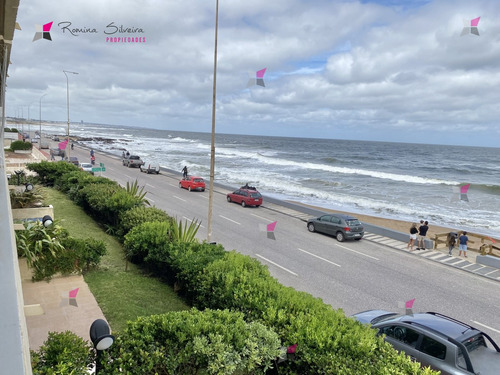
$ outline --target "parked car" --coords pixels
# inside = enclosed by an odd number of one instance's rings
[[[144,164],[144,163],[139,156],[135,155],[128,155],[130,156],[125,156],[122,160],[123,165],[129,167],[139,167]]]
[[[75,165],[75,166],[79,166],[79,162],[77,157],[71,156],[70,155],[69,162],[71,163]]]
[[[45,142],[41,142],[41,144],[40,148],[43,149],[49,149],[49,143]]]
[[[54,156],[63,156],[65,152],[65,151],[58,148],[52,148],[51,150],[50,148],[50,153]]]
[[[144,172],[148,174],[152,173],[159,174],[160,170],[160,166],[158,163],[148,162],[144,162],[140,167],[141,172]]]
[[[242,205],[243,207],[248,206],[254,206],[258,207],[263,204],[263,199],[261,194],[253,187],[245,188],[243,187],[233,192],[227,194],[227,201],[237,203]]]
[[[500,370],[500,348],[487,334],[467,324],[444,315],[433,312],[417,313],[409,315],[399,315],[395,313],[382,310],[370,310],[353,315],[354,318],[363,323],[371,324],[373,328],[377,329],[379,334],[397,350],[402,351],[416,361],[420,362],[422,366],[429,366],[435,370],[440,370],[442,375],[489,375],[498,374]]]
[[[51,139],[53,139],[53,141],[59,142],[60,141],[59,137],[55,136]]]
[[[182,178],[179,182],[179,186],[180,188],[184,188],[190,191],[192,190],[196,190],[205,191],[205,183],[203,178],[194,176],[187,176],[186,178]]]
[[[88,173],[94,174],[94,172],[92,170],[93,167],[91,163],[80,163],[80,169],[83,171],[90,172]]]
[[[364,228],[360,221],[356,218],[348,215],[340,214],[326,214],[328,215],[323,215],[317,218],[309,219],[307,223],[307,227],[310,232],[318,232],[335,236],[338,241],[342,242],[347,239],[360,240],[364,235]]]

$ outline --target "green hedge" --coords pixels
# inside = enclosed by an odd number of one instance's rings
[[[10,148],[12,151],[19,150],[31,150],[33,146],[31,142],[25,142],[18,140],[11,142]]]
[[[31,350],[31,360],[33,375],[88,375],[95,361],[94,351],[86,341],[69,331],[66,331],[61,333],[49,332],[48,338],[43,344],[37,352]]]
[[[103,373],[110,374],[126,373],[131,375],[158,374],[265,374],[267,369],[273,364],[273,360],[280,355],[280,342],[275,332],[259,323],[247,323],[241,313],[228,311],[198,310],[193,309],[189,311],[174,312],[166,314],[140,318],[133,322],[129,322],[124,332],[117,335],[117,339],[102,361]]]
[[[71,163],[65,162],[64,161],[55,162],[42,161],[38,163],[28,163],[26,168],[37,173],[41,183],[48,186],[53,186],[57,181],[58,183],[61,176],[69,172],[75,171],[79,171],[78,167],[77,167]]]
[[[154,221],[163,222],[161,221],[171,222],[172,218],[164,211],[155,207],[136,206],[130,209],[119,214],[119,226],[118,235],[123,236],[127,234],[130,230],[139,225],[143,223],[150,222],[156,222]]]

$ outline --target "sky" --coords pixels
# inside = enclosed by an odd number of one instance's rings
[[[218,133],[303,137],[500,147],[500,0],[461,1],[449,0],[378,1],[296,0],[219,0],[218,22],[215,126]],[[7,83],[6,116],[39,119],[41,106],[43,120],[67,121],[67,84],[70,91],[70,121],[145,127],[172,130],[211,132],[212,121],[216,0],[84,0],[61,1],[21,0],[17,20],[22,29],[15,32]],[[50,40],[42,38],[35,40],[36,26],[51,23]],[[264,86],[247,84],[259,70],[265,69]],[[463,26],[478,17],[478,36]],[[63,70],[79,73],[65,76]],[[122,38],[123,42],[113,42],[114,38]]]

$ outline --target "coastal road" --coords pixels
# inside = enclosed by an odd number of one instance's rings
[[[365,240],[339,243],[332,237],[307,231],[305,222],[280,211],[266,207],[266,201],[261,208],[243,207],[226,201],[226,189],[215,187],[214,194],[212,241],[222,244],[228,250],[235,249],[241,253],[254,257],[267,266],[272,274],[283,284],[310,293],[336,308],[342,308],[347,315],[369,309],[384,309],[403,313],[405,301],[415,298],[415,311],[435,311],[448,315],[482,329],[500,343],[500,283],[391,248]],[[178,187],[180,175],[164,172],[159,175],[148,175],[135,168],[127,168],[121,165],[121,160],[96,152],[96,161],[105,163],[106,171],[103,175],[124,185],[137,179],[147,192],[147,198],[151,204],[166,211],[170,215],[184,220],[199,219],[202,224],[197,237],[204,241],[207,237],[208,192],[189,192]],[[89,160],[89,150],[76,147],[72,154],[82,160]],[[267,239],[266,225],[277,220],[275,232],[276,240]]]

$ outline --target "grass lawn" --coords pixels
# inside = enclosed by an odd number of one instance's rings
[[[88,273],[84,275],[85,280],[107,319],[113,331],[120,331],[125,327],[128,320],[133,320],[140,316],[183,310],[190,308],[174,292],[172,288],[158,279],[146,275],[134,264],[128,264],[128,270],[125,272],[125,262],[121,244],[114,237],[107,234],[84,212],[82,208],[73,203],[66,195],[54,189],[44,188],[43,193],[46,202],[53,205],[55,219],[59,221],[62,226],[68,230],[71,236],[78,238],[84,238],[91,237],[105,242],[107,249],[107,253],[102,259],[99,269]]]

